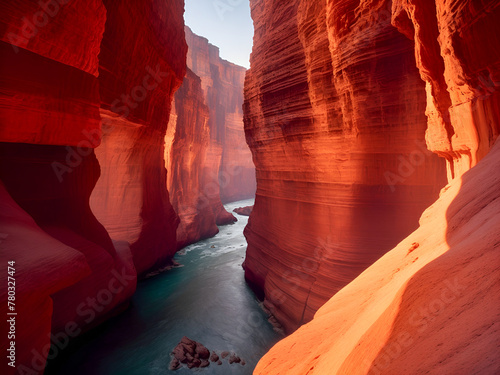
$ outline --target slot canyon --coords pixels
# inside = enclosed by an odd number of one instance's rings
[[[3,374],[94,375],[191,373],[284,375],[381,374],[500,374],[500,6],[500,0],[166,0],[4,0],[0,2],[0,241]],[[253,28],[253,45],[248,68],[226,59],[227,48],[198,30],[213,16],[215,24],[243,26],[240,17],[245,11]],[[194,3],[202,14],[198,25],[187,22]],[[225,37],[237,40],[244,32],[226,30]]]

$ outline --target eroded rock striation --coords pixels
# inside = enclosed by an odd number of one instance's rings
[[[418,229],[364,272],[319,309],[313,320],[279,343],[264,356],[256,367],[254,374],[393,374],[418,374],[425,373],[448,374],[497,374],[500,370],[498,350],[500,308],[498,275],[500,271],[500,193],[498,189],[500,178],[498,163],[500,159],[500,141],[494,149],[472,169],[451,182],[438,200],[423,213]]]
[[[475,165],[488,153],[500,132],[500,58],[499,41],[500,25],[498,21],[500,15],[499,2],[494,0],[478,3],[470,0],[464,1],[428,1],[413,0],[406,2],[397,0],[393,2],[392,24],[402,33],[413,41],[417,66],[426,85],[428,128],[426,132],[426,140],[429,149],[446,159],[449,180],[458,177]]]
[[[334,2],[305,0],[289,2],[268,0],[251,2],[255,31],[251,68],[246,75],[244,117],[247,140],[253,154],[257,176],[256,202],[245,233],[249,245],[245,262],[246,278],[254,287],[265,294],[265,304],[289,332],[311,319],[316,310],[333,295],[417,227],[420,213],[438,197],[439,190],[446,182],[445,162],[427,150],[424,139],[427,126],[425,86],[416,67],[413,43],[391,24],[391,1],[361,2],[350,1]]]
[[[419,228],[339,292],[317,311],[313,320],[279,343],[259,363],[254,374],[282,373],[292,374],[357,373],[363,374],[438,373],[495,374],[500,371],[500,362],[497,357],[499,332],[497,324],[500,315],[499,286],[498,282],[500,234],[499,182],[500,140],[499,90],[500,44],[499,36],[500,3],[496,1],[439,1],[393,1],[390,16],[392,24],[413,43],[416,65],[425,84],[428,125],[426,141],[429,148],[446,159],[449,183],[442,191],[440,198],[422,214]],[[327,1],[327,24],[336,30],[364,13],[362,4],[346,1],[344,10],[337,2]],[[328,16],[334,14],[338,7],[346,13],[337,23]]]
[[[177,241],[179,249],[200,239],[211,237],[219,232],[216,224],[218,212],[213,211],[220,208],[220,199],[216,206],[212,208],[213,194],[203,194],[207,186],[214,182],[208,172],[214,172],[208,152],[210,145],[209,110],[205,103],[204,95],[201,86],[201,80],[189,69],[181,87],[176,93],[168,130],[165,139],[165,161],[168,172],[167,185],[172,205],[180,220],[177,230]]]

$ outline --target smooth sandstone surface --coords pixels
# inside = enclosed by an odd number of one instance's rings
[[[53,309],[53,300],[50,295],[76,283],[89,275],[91,271],[84,255],[76,249],[69,247],[52,237],[39,227],[30,215],[23,210],[9,195],[3,184],[0,184],[0,250],[1,258],[5,265],[5,271],[0,277],[3,285],[8,286],[8,274],[7,261],[14,261],[13,267],[16,292],[16,298],[12,305],[7,304],[8,291],[6,287],[0,292],[1,308],[2,315],[7,319],[8,308],[13,305],[18,313],[15,317],[16,327],[16,363],[30,367],[35,357],[33,353],[40,355],[35,361],[41,360],[39,371],[43,370],[46,352],[50,346],[50,339],[51,321]],[[2,353],[7,353],[11,342],[6,337],[1,340]],[[14,373],[14,369],[7,366],[4,360],[2,366],[4,373]],[[27,314],[26,311],[36,311],[36,314]]]
[[[17,1],[5,0],[0,3],[0,65],[2,93],[1,97],[2,109],[0,116],[0,140],[7,142],[14,142],[91,147],[98,146],[86,135],[100,132],[98,73],[98,58],[106,17],[106,10],[100,0],[75,0],[46,12],[34,1]],[[92,17],[82,17],[82,14],[92,14]]]

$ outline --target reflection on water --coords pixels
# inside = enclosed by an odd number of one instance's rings
[[[280,338],[269,323],[253,294],[244,281],[244,273],[241,267],[246,249],[246,242],[242,232],[249,218],[235,214],[239,220],[236,224],[221,227],[218,235],[190,246],[183,253],[176,256],[176,260],[183,265],[139,283],[130,309],[85,336],[73,345],[51,365],[49,374],[93,375],[186,374],[196,373],[211,374],[251,374],[260,357]],[[237,364],[229,365],[225,360],[222,366],[211,364],[208,368],[193,370],[183,368],[173,372],[169,371],[170,353],[184,335],[202,343],[211,350],[222,351],[227,350],[235,352],[247,362],[246,367]],[[230,212],[236,207],[251,205],[254,200],[247,200],[225,205]]]

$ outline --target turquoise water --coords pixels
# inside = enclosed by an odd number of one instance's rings
[[[83,337],[66,350],[48,369],[48,374],[95,375],[190,374],[251,374],[258,361],[267,350],[282,337],[274,331],[251,290],[244,281],[244,272],[241,266],[245,256],[246,242],[242,232],[249,218],[235,214],[239,221],[232,225],[220,227],[220,233],[213,238],[199,242],[186,248],[184,254],[177,255],[175,259],[183,265],[140,282],[133,298],[131,308]],[[184,367],[176,371],[169,371],[170,353],[184,335],[219,353],[224,350],[233,351],[248,363],[244,366],[237,364],[229,365],[226,360],[221,367],[211,363],[207,368],[190,370]],[[230,212],[236,207],[251,205],[254,200],[246,200],[225,205]]]

